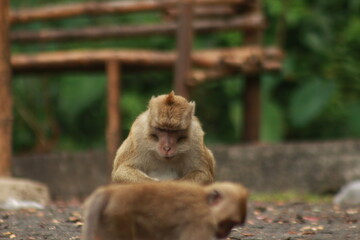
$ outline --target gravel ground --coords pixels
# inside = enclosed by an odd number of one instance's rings
[[[234,229],[228,239],[239,240],[267,240],[271,239],[286,240],[300,240],[304,239],[319,240],[343,240],[348,239],[355,240],[360,239],[360,206],[339,208],[330,204],[285,203],[275,203],[251,202],[249,205],[249,213],[246,225],[243,227]],[[0,239],[37,240],[43,239],[54,240],[60,240],[79,239],[82,224],[81,209],[79,206],[67,206],[58,204],[47,207],[42,210],[36,210],[32,209],[12,211],[0,211]]]

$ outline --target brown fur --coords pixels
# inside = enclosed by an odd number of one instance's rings
[[[182,182],[163,182],[161,183],[151,183],[116,185],[105,186],[95,191],[86,202],[86,207],[82,240],[92,240],[96,239],[105,240],[209,240],[215,237],[225,237],[229,234],[232,227],[245,222],[246,212],[247,191],[241,184],[227,183],[216,183],[204,187],[194,184]]]
[[[200,183],[209,183],[214,180],[215,166],[215,161],[211,151],[204,145],[204,134],[199,121],[194,115],[195,103],[189,102],[183,97],[174,95],[172,91],[170,94],[154,97],[150,100],[148,110],[138,116],[131,128],[129,135],[119,148],[115,157],[112,175],[112,181],[120,183],[125,183],[175,179],[192,181]],[[171,146],[171,153],[168,158],[164,154],[164,146]],[[156,142],[151,135],[156,135],[160,140]],[[176,140],[183,135],[185,136],[184,140],[180,141]]]
[[[150,127],[160,127],[167,130],[183,130],[189,127],[195,106],[194,102],[188,102],[184,97],[174,95],[173,90],[170,94],[166,95],[162,95],[151,99],[149,105]]]

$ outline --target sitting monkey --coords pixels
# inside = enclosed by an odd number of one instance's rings
[[[113,165],[112,178],[113,182],[120,183],[130,183],[163,180],[186,180],[203,184],[211,183],[214,179],[215,161],[212,152],[204,145],[204,134],[199,121],[194,115],[195,107],[195,102],[188,102],[185,98],[176,95],[172,92],[169,94],[151,98],[148,106],[148,110],[139,115],[132,126],[129,135],[118,149]]]

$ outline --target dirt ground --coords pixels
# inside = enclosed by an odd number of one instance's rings
[[[249,205],[249,214],[245,226],[234,229],[228,239],[237,240],[267,240],[271,239],[286,240],[301,240],[305,239],[318,240],[342,240],[349,239],[353,240],[360,239],[360,206],[339,208],[327,203],[323,204],[291,203],[275,203],[251,202]],[[80,205],[71,206],[58,204],[50,206],[43,210],[32,210],[0,211],[0,239],[37,240],[43,239],[52,240],[75,240],[79,238],[82,225],[81,210]]]

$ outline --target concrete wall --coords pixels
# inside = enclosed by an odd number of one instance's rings
[[[360,141],[341,141],[337,142],[305,143],[291,143],[272,145],[249,145],[227,146],[215,146],[211,148],[217,160],[217,179],[241,182],[252,190],[259,191],[280,191],[292,189],[306,192],[323,193],[336,192],[342,185],[351,180],[360,179]],[[69,199],[73,197],[85,197],[98,186],[108,182],[110,174],[106,167],[106,155],[101,152],[88,152],[84,153],[65,153],[16,157],[13,161],[13,176],[28,178],[40,181],[48,185],[53,199]]]
[[[42,182],[48,185],[52,199],[70,199],[74,197],[84,198],[96,188],[97,186],[105,184],[110,180],[110,174],[106,166],[107,162],[106,155],[102,152],[92,152],[78,153],[56,153],[40,155],[27,156],[17,157],[13,159],[13,176],[32,179]]]
[[[341,141],[337,142],[305,143],[292,143],[273,145],[258,145],[222,147],[218,146],[213,148],[218,164],[218,174],[217,178],[221,180],[240,181],[253,190],[262,191],[280,191],[294,189],[305,192],[322,193],[335,193],[342,185],[351,180],[360,179],[360,141]]]

